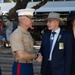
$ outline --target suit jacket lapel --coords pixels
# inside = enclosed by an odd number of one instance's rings
[[[48,50],[48,56],[50,53],[50,39],[51,31],[49,31],[47,35],[48,37],[47,41],[48,45],[47,49],[48,48],[47,52]]]
[[[58,36],[55,44],[53,52],[55,49],[56,49],[58,44],[62,37],[63,33],[63,31],[61,29],[60,32]]]

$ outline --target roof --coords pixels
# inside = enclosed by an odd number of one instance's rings
[[[68,12],[72,10],[75,10],[75,1],[48,1],[45,5],[36,10],[36,12],[54,12],[52,11],[59,12]],[[0,7],[1,11],[6,12],[7,12],[12,8],[14,7],[16,3],[0,3]],[[30,8],[35,5],[39,3],[40,2],[29,2],[27,6],[27,8]]]
[[[53,11],[60,12],[68,12],[72,10],[75,10],[75,1],[52,1],[50,2],[51,1],[48,2],[43,6],[36,10],[36,12],[48,12],[52,11],[53,13]],[[32,6],[37,4],[38,3],[40,2],[34,2],[36,3],[30,2],[29,2],[27,6],[27,8],[33,7]]]

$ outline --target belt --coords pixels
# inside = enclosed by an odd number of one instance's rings
[[[32,61],[23,61],[15,60],[16,62],[23,63],[32,63]]]

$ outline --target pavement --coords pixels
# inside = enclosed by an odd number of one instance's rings
[[[13,61],[12,51],[11,53],[11,48],[0,48],[0,66],[2,71],[2,75],[12,75],[12,66],[14,59]],[[33,62],[34,74],[35,75],[40,75],[40,67],[41,63],[39,63],[34,60]],[[41,46],[34,46],[34,52],[37,53],[40,47]]]

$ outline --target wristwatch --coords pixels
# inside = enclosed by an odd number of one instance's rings
[[[39,52],[38,54],[37,52],[35,60],[36,59],[37,59],[39,55]]]

